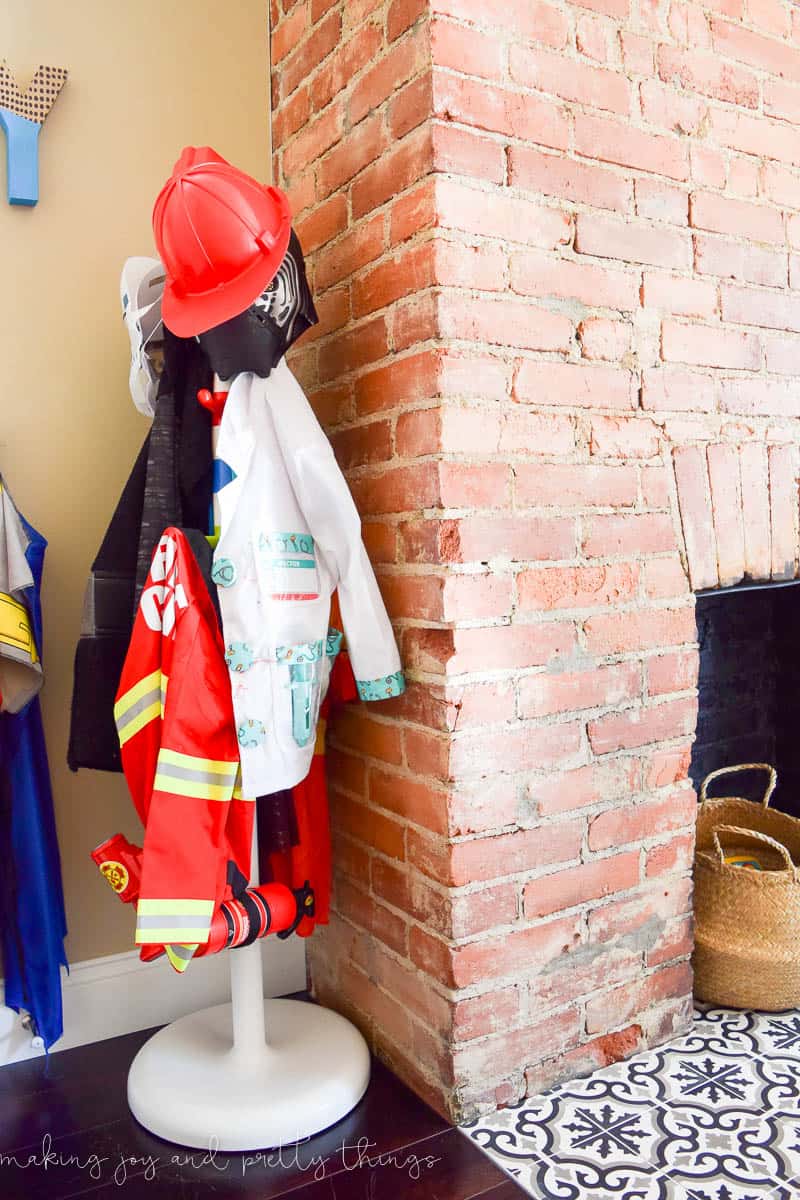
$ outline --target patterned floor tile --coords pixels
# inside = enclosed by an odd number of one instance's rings
[[[799,1200],[800,1189],[800,1012],[761,1015],[704,1007],[698,1009],[692,1029],[674,1042],[567,1084],[475,1122],[464,1131],[534,1196],[546,1200],[749,1200]]]

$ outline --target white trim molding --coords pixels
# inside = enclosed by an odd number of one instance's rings
[[[64,1036],[50,1048],[52,1053],[169,1022],[184,1015],[230,999],[229,952],[194,961],[183,976],[173,970],[165,958],[149,963],[142,963],[136,950],[75,963],[63,977]],[[270,936],[261,941],[266,996],[273,997],[305,989],[306,978],[304,939],[293,937],[281,942]],[[0,979],[0,1066],[43,1055],[41,1040],[31,1036],[20,1015],[3,1005],[3,987]]]

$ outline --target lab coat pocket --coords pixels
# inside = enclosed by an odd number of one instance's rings
[[[267,584],[267,593],[274,601],[305,601],[319,599],[319,576],[315,543],[310,533],[273,531],[259,534],[257,544],[260,574]]]
[[[276,706],[276,714],[279,710],[282,716],[278,719],[279,737],[286,740],[287,726],[290,730],[291,743],[301,748],[306,746],[315,735],[327,663],[324,652],[324,642],[320,641],[278,647],[276,652],[277,668],[277,679],[281,700]]]

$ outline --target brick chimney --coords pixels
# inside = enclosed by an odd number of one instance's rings
[[[274,179],[289,191],[321,319],[292,362],[330,436],[364,519],[364,536],[393,619],[411,684],[406,697],[382,705],[352,706],[331,725],[329,760],[335,855],[335,914],[308,946],[314,993],[355,1020],[381,1055],[432,1104],[459,1120],[651,1045],[686,1027],[690,1015],[691,865],[695,794],[686,776],[696,718],[697,649],[693,591],[741,578],[789,578],[797,572],[798,339],[800,88],[800,19],[790,3],[648,4],[619,0],[272,0]]]

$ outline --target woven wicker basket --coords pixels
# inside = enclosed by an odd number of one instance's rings
[[[778,1011],[800,1005],[800,867],[800,821],[767,807],[777,780],[774,769],[766,764],[745,764],[711,773],[702,785],[698,823],[695,868],[695,992],[700,999],[728,1007]],[[768,771],[769,781],[761,805],[740,797],[707,799],[708,785],[718,776],[756,768]],[[726,855],[756,856],[762,867],[761,871],[724,862]]]

